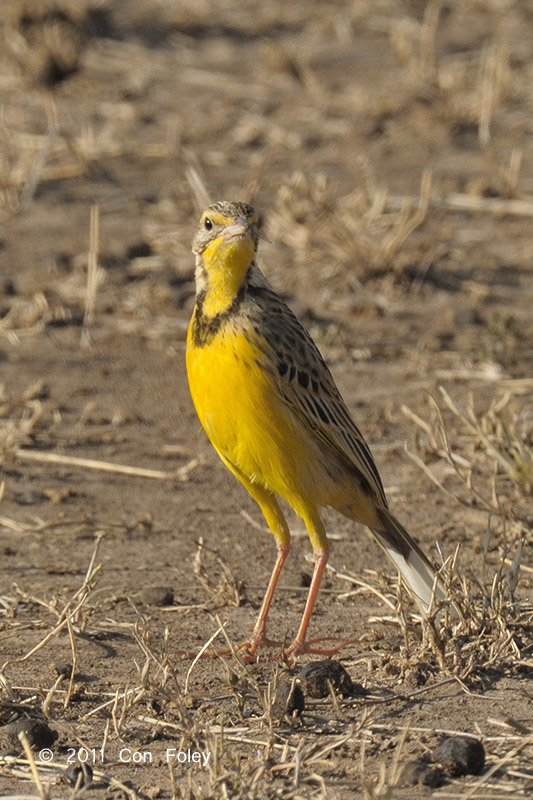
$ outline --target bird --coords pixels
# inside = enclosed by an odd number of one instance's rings
[[[290,549],[290,530],[277,498],[283,498],[304,522],[313,548],[314,567],[301,623],[285,655],[293,659],[314,651],[305,639],[329,553],[327,534],[319,513],[321,508],[330,507],[368,528],[399,572],[424,614],[435,600],[446,600],[446,589],[426,555],[389,508],[383,484],[370,449],[352,417],[316,344],[296,315],[272,287],[258,265],[259,217],[251,205],[241,202],[223,201],[210,204],[203,212],[191,246],[195,257],[195,303],[187,335],[186,362],[189,388],[198,417],[218,455],[259,506],[277,545],[277,556],[252,634],[243,644],[252,658],[260,647],[278,645],[267,637],[267,620],[278,579]]]

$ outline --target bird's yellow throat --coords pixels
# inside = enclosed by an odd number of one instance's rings
[[[202,312],[208,316],[215,316],[225,311],[230,307],[243,283],[246,274],[254,258],[255,246],[250,234],[228,238],[221,235],[207,246],[202,255],[203,264],[207,274],[208,283],[206,295],[202,307]]]

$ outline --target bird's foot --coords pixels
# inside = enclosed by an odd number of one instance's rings
[[[264,633],[257,636],[253,635],[250,640],[246,640],[237,647],[237,652],[241,660],[245,663],[256,663],[259,659],[256,651],[260,648],[274,648],[281,652],[284,643],[268,639]]]
[[[202,652],[177,651],[182,657],[189,658],[213,658],[221,656],[233,656],[237,659],[245,664],[251,664],[256,663],[260,660],[257,651],[261,648],[269,648],[278,650],[279,654],[283,652],[284,642],[276,641],[270,639],[264,634],[254,635],[249,639],[244,641],[237,645],[221,648],[216,648],[212,646]]]
[[[285,652],[285,656],[290,663],[297,659],[302,655],[318,655],[329,658],[337,654],[349,645],[357,643],[357,640],[345,640],[333,647],[325,648],[315,647],[314,645],[321,642],[334,641],[331,637],[320,637],[309,641],[301,641],[295,638],[289,647]]]
[[[315,647],[321,642],[336,641],[331,637],[321,637],[303,642],[295,638],[288,648],[284,649],[285,643],[269,639],[265,634],[257,636],[253,636],[248,640],[242,642],[234,647],[220,648],[211,648],[200,654],[192,652],[179,651],[182,656],[189,658],[209,658],[233,655],[236,659],[245,664],[254,664],[259,662],[260,658],[257,651],[264,648],[276,649],[279,653],[269,658],[273,659],[284,660],[290,665],[302,655],[315,655],[330,658],[337,654],[349,645],[357,643],[357,640],[344,640],[332,647]]]

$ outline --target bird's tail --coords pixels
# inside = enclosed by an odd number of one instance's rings
[[[407,531],[388,509],[380,509],[379,514],[383,525],[382,529],[371,528],[371,531],[379,544],[398,569],[405,583],[412,593],[423,613],[427,612],[433,599],[438,601],[447,599],[447,592],[444,584],[427,557]],[[460,611],[452,602],[450,606],[457,616],[462,616]]]

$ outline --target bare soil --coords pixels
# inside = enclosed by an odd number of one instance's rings
[[[64,776],[69,761],[87,758],[95,773],[85,796],[97,798],[326,797],[528,797],[533,789],[531,485],[533,126],[533,15],[530,4],[503,0],[380,2],[180,2],[89,0],[3,0],[0,36],[0,479],[5,485],[0,507],[0,796],[75,797],[78,790]],[[468,602],[464,626],[422,629],[390,566],[365,532],[328,510],[323,513],[332,542],[331,566],[313,618],[311,636],[353,641],[337,656],[361,691],[345,697],[306,698],[305,711],[290,720],[270,707],[285,666],[266,652],[259,665],[241,666],[231,654],[192,659],[221,625],[233,646],[249,636],[276,553],[257,507],[218,460],[198,422],[188,391],[184,360],[186,330],[194,300],[192,234],[205,199],[251,200],[265,219],[260,265],[313,333],[378,463],[392,508],[438,564],[458,551],[456,590]],[[292,516],[293,546],[271,613],[271,636],[290,638],[299,623],[311,570],[309,544],[302,522]],[[483,743],[487,763],[478,775],[454,776],[434,753],[440,739],[453,734],[473,735]],[[40,741],[29,758],[10,726],[29,715],[57,732],[48,765],[39,757]],[[447,405],[438,387],[483,421],[481,439]],[[509,472],[490,446],[517,457],[519,440],[524,470]],[[420,781],[399,769],[415,758],[428,761]],[[443,422],[461,474],[453,471],[440,430]],[[123,466],[155,471],[148,476],[120,471]],[[220,632],[212,647],[229,649]],[[430,481],[423,462],[447,491]]]

